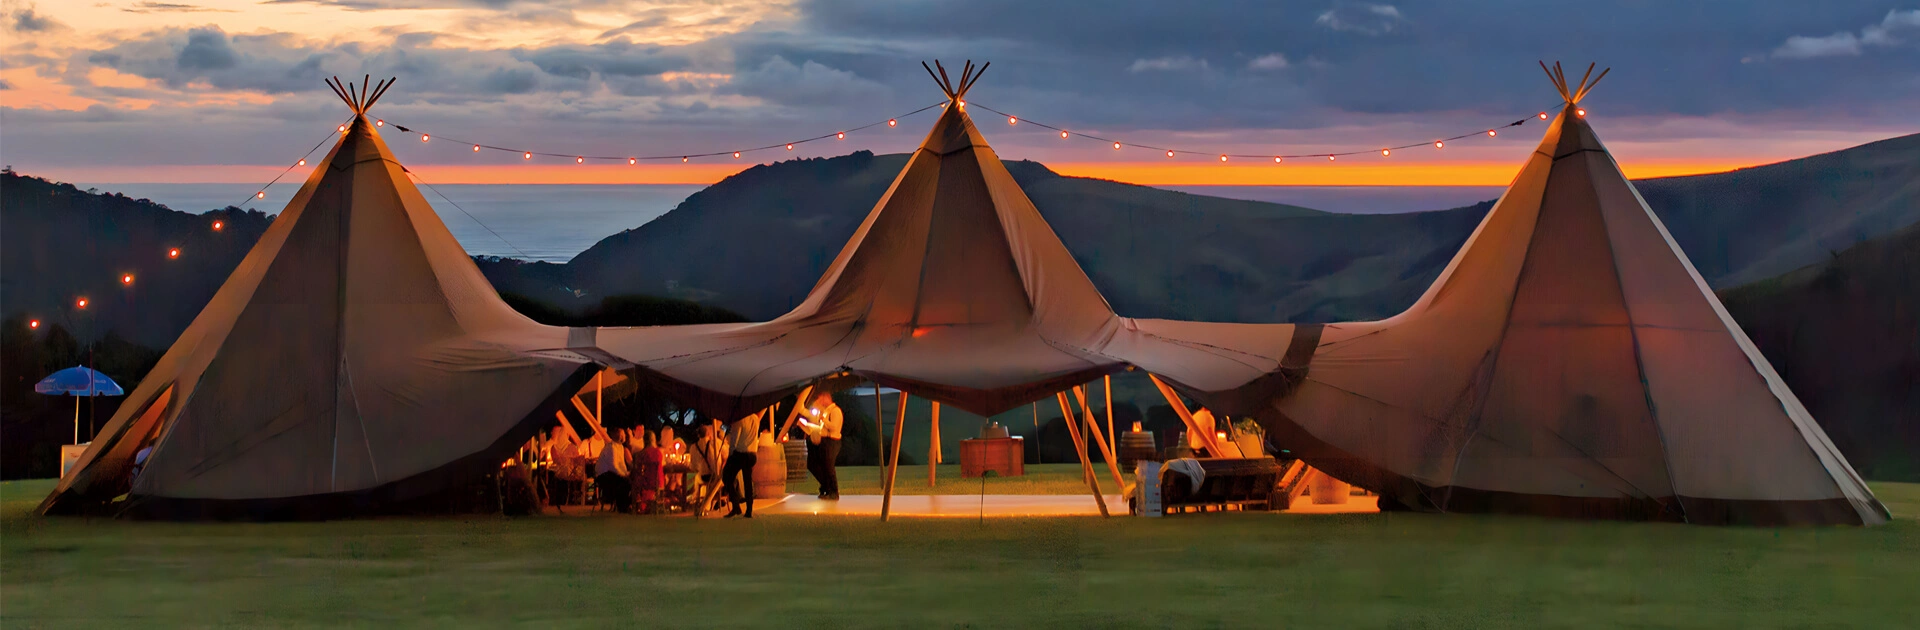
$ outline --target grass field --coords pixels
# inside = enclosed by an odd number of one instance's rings
[[[1252,513],[1203,514],[1160,519],[894,520],[781,517],[753,521],[620,516],[427,518],[269,524],[184,524],[36,518],[28,513],[52,484],[32,481],[0,483],[0,621],[5,627],[455,625],[890,627],[1128,626],[1487,627],[1893,627],[1920,616],[1920,484],[1875,484],[1898,521],[1876,528],[1762,529],[1411,514],[1322,516]],[[1077,484],[1077,467],[1046,471],[1036,486]],[[847,491],[863,483],[853,469]]]

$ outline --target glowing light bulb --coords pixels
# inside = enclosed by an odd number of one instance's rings
[[[1336,160],[1336,156],[1332,155],[1328,155],[1327,158],[1330,161],[1334,161]]]
[[[28,321],[28,327],[31,329],[36,329],[40,327],[40,321],[36,319]]]
[[[124,285],[131,285],[134,280],[134,276],[131,274],[123,274],[121,281]]]
[[[1279,156],[1275,156],[1273,159],[1276,164],[1281,163],[1282,163],[1282,158]]]
[[[689,161],[688,157],[683,156],[682,161],[683,163],[687,163]]]
[[[889,119],[887,122],[888,127],[893,127],[897,126],[897,119]]]
[[[637,159],[635,158],[631,158],[630,156],[629,161],[629,165],[633,165],[637,164]]]
[[[958,100],[958,105],[963,111],[967,103],[963,100],[960,100],[959,102]]]
[[[1113,143],[1113,149],[1116,150],[1120,150],[1122,145],[1118,142],[1114,142],[1116,143]]]
[[[1444,141],[1435,141],[1434,145],[1436,149],[1443,149],[1445,145],[1444,146]]]
[[[481,145],[474,144],[472,148],[472,152],[479,152],[481,149]]]
[[[794,145],[795,144],[789,143],[787,144],[786,145],[786,150],[791,151],[794,149]]]
[[[1485,133],[1490,137],[1497,137],[1497,131],[1490,129]]]
[[[1166,151],[1166,157],[1171,158],[1175,157],[1175,152],[1171,150],[1167,150],[1169,151]]]
[[[576,163],[579,164],[583,164],[584,162],[584,157],[582,156],[578,156],[580,157],[576,157]]]
[[[256,193],[256,195],[255,195],[257,199],[264,199],[265,194],[264,191],[261,191]]]
[[[347,125],[342,124],[337,127],[337,132],[343,133],[347,131]]]
[[[1228,160],[1228,156],[1224,155],[1220,155],[1218,159],[1222,162],[1227,162]]]
[[[1540,112],[1537,117],[1541,120],[1547,120],[1549,115],[1545,112]]]
[[[1060,132],[1060,137],[1063,139],[1067,139],[1069,136],[1069,132],[1063,130],[1063,131]]]
[[[384,120],[382,119],[377,119],[376,122],[376,127],[380,127],[384,126]]]
[[[1582,107],[1581,109],[1576,109],[1576,116],[1584,118],[1586,112]]]
[[[298,160],[297,165],[298,166],[304,166],[306,165],[306,161],[303,157],[302,159]]]
[[[168,249],[168,258],[173,259],[177,259],[180,254],[180,250],[176,248]]]
[[[88,307],[89,301],[85,298],[79,298],[76,302],[76,307],[80,309],[84,309]]]
[[[430,138],[430,134],[422,133],[421,136],[421,143],[425,143],[429,142]]]
[[[1017,125],[1018,121],[1017,117],[1013,116],[1008,116],[1008,123],[1010,126]]]
[[[523,155],[523,159],[526,160],[530,160],[532,156],[531,152],[524,152]]]
[[[733,158],[737,159],[741,157],[741,153],[737,151],[732,154]]]
[[[224,226],[224,222],[215,220],[212,224],[211,228],[216,231],[222,230]]]
[[[845,136],[846,136],[845,132],[840,132],[836,134],[836,139],[844,140]]]
[[[1381,152],[1382,156],[1385,157],[1390,156],[1392,150],[1388,149],[1382,149]]]

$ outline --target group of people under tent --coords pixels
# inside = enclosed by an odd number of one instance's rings
[[[528,469],[534,490],[543,505],[566,505],[584,502],[589,479],[600,501],[623,513],[658,514],[688,509],[704,495],[697,490],[720,484],[731,506],[725,517],[753,515],[754,492],[752,475],[761,441],[772,434],[765,431],[762,413],[752,413],[726,425],[717,419],[695,427],[699,435],[691,446],[675,435],[674,427],[613,429],[581,439],[567,427],[556,425],[547,434],[534,436],[506,466],[521,465]],[[809,442],[807,468],[819,482],[819,498],[836,500],[840,497],[835,465],[840,449],[844,416],[829,392],[818,392],[798,413],[797,422]]]

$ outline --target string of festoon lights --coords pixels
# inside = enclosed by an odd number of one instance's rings
[[[1548,120],[1549,114],[1545,111],[1501,125],[1440,138],[1384,147],[1308,153],[1239,153],[1171,147],[1072,131],[1067,127],[1041,122],[1011,114],[974,102],[971,106],[1002,117],[1009,126],[1030,125],[1055,132],[1063,140],[1089,140],[1110,146],[1113,150],[1140,149],[1156,152],[1169,159],[1184,156],[1203,156],[1225,162],[1236,159],[1272,160],[1276,164],[1289,160],[1316,159],[1335,161],[1341,157],[1373,155],[1388,159],[1396,151],[1429,147],[1437,150],[1446,148],[1448,143],[1477,138],[1497,138],[1501,130],[1521,126],[1533,120]],[[897,128],[900,120],[934,109],[947,107],[951,103],[942,101],[890,118],[834,132],[783,142],[742,148],[681,153],[637,155],[605,155],[534,150],[435,135],[424,130],[376,119],[373,124],[416,136],[422,144],[437,141],[465,147],[472,153],[487,151],[516,154],[528,162],[538,157],[567,159],[579,164],[591,162],[625,162],[629,164],[677,160],[686,163],[696,159],[722,157],[738,159],[753,153],[781,150],[792,151],[804,144],[828,140],[844,140],[851,134],[878,127]],[[306,165],[307,159],[328,141],[324,138],[295,163],[259,189],[248,202],[265,198],[267,189],[277,183],[295,168]],[[344,133],[350,124],[339,124],[333,133]],[[964,111],[970,104],[961,99],[957,104]],[[1584,117],[1585,109],[1577,109],[1575,115]]]

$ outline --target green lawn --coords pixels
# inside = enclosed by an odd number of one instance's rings
[[[1783,626],[1892,627],[1920,615],[1920,484],[1874,485],[1900,519],[1878,528],[1764,529],[1406,514],[1319,516],[1249,513],[1205,514],[1157,519],[895,520],[789,517],[734,520],[616,516],[393,519],[281,524],[184,524],[36,518],[27,514],[50,487],[49,481],[0,483],[0,620],[6,627],[232,625],[252,626],[379,625],[705,626],[862,627],[1152,626],[1460,627]]]

